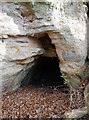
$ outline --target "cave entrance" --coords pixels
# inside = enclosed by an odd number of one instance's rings
[[[48,35],[49,34],[46,33],[42,34],[37,36],[39,36],[38,39],[42,47],[43,49],[44,47],[45,52],[36,62],[34,66],[30,69],[26,77],[25,78],[22,82],[22,86],[25,85],[30,85],[34,86],[38,87],[36,86],[41,86],[42,88],[42,86],[46,87],[51,86],[52,88],[57,87],[57,88],[61,88],[65,86],[64,81],[64,80],[61,76],[60,67],[59,69],[59,64],[60,62],[56,53],[55,45],[53,44],[52,44],[51,40]]]
[[[43,87],[41,86],[47,87],[49,86],[53,88],[55,87],[62,88],[64,85],[64,80],[61,76],[61,74],[59,66],[59,62],[58,58],[54,57],[55,58],[49,57],[40,57],[37,61],[35,65],[33,66],[32,70],[30,70],[28,74],[25,78],[25,82],[24,82],[21,83],[23,83],[22,85],[26,84],[26,80],[27,81],[27,85],[38,86]]]

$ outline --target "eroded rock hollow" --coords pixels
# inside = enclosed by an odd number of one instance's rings
[[[11,2],[13,3],[4,2],[0,3],[0,40],[0,70],[1,74],[0,79],[1,77],[0,83],[1,93],[14,90],[18,88],[21,84],[22,79],[25,77],[29,70],[30,69],[34,66],[36,62],[40,57],[40,56],[57,57],[60,62],[59,66],[63,77],[67,80],[69,86],[71,86],[77,89],[80,85],[80,79],[88,75],[88,67],[87,69],[88,63],[86,62],[87,52],[87,36],[86,38],[87,32],[86,21],[87,17],[86,12],[86,6],[83,2],[82,0],[79,2],[72,2],[66,1],[62,0],[64,1],[46,2],[29,2],[24,3],[18,2]]]
[[[10,91],[16,90],[21,85],[22,81],[32,67],[35,66],[36,62],[42,57],[46,57],[55,58],[59,61],[60,61],[59,66],[61,75],[62,75],[67,82],[69,86],[71,86],[74,88],[78,88],[81,84],[80,80],[87,76],[89,71],[88,62],[86,59],[87,57],[89,60],[88,53],[88,49],[86,48],[89,48],[87,42],[87,29],[86,25],[87,25],[86,21],[87,19],[86,4],[84,4],[83,0],[80,0],[80,2],[75,1],[63,0],[62,1],[56,0],[57,1],[45,2],[20,2],[11,2],[13,3],[5,2],[1,2],[0,5],[0,59],[0,94]],[[84,93],[87,93],[89,88],[87,84],[86,92]]]

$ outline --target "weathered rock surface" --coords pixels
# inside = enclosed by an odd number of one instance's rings
[[[0,82],[0,87],[2,88],[1,92],[4,92],[9,91],[13,89],[15,89],[19,87],[21,83],[20,83],[21,81],[26,75],[29,69],[30,68],[36,63],[32,61],[35,61],[37,59],[36,55],[39,55],[43,53],[44,52],[42,48],[37,44],[39,43],[33,42],[35,40],[32,38],[28,38],[24,37],[20,38],[9,38],[9,37],[3,41],[1,45],[0,44],[1,49],[5,51],[5,53],[2,57],[0,63],[1,76],[2,78]],[[2,52],[1,55],[3,54]]]
[[[20,18],[20,14],[18,10],[16,11],[15,9],[20,6],[13,3],[0,3],[0,13],[2,17],[0,17],[0,40],[0,73],[1,77],[0,84],[1,91],[0,92],[5,92],[9,91],[14,90],[20,86],[21,82],[21,80],[25,77],[28,72],[28,71],[35,63],[34,61],[36,60],[38,55],[40,55],[44,53],[44,51],[40,44],[37,40],[37,39],[32,37],[26,36],[25,32],[24,27],[23,27],[25,23],[24,22],[24,18],[23,20],[21,16]]]
[[[57,57],[61,61],[60,62],[59,66],[64,78],[67,79],[67,83],[71,86],[75,88],[78,88],[80,84],[80,79],[85,76],[84,73],[84,70],[87,75],[89,69],[85,67],[89,65],[88,64],[87,62],[85,66],[85,62],[87,55],[87,40],[86,33],[87,29],[86,24],[86,16],[85,5],[83,4],[83,0],[80,0],[80,2],[77,2],[77,0],[71,2],[68,0],[63,0],[61,1],[57,0],[55,1],[51,1],[51,3],[45,2],[41,2],[17,3],[13,3],[5,2],[0,3],[0,57],[0,92],[4,92],[11,91],[17,89],[20,85],[22,80],[26,75],[27,74],[29,69],[35,64],[36,59],[41,55],[53,57]],[[47,42],[45,46],[41,40],[42,38],[44,42],[45,41],[50,38],[51,42],[47,47]],[[49,38],[44,37],[45,34],[47,34]],[[55,44],[55,48],[52,47],[51,44]]]
[[[69,79],[69,85],[71,85],[76,88],[79,87],[80,81],[80,77],[81,77],[80,73],[84,71],[85,67],[85,61],[87,54],[87,50],[86,29],[86,15],[85,6],[82,1],[78,2],[72,2],[66,1],[62,0],[64,1],[57,1],[49,3],[47,2],[38,3],[40,2],[20,3],[0,3],[0,15],[3,17],[0,17],[0,25],[1,51],[1,57],[0,55],[1,61],[1,65],[2,79],[3,82],[8,80],[8,78],[10,82],[9,75],[8,76],[9,69],[13,69],[13,73],[10,73],[12,79],[13,74],[17,75],[16,74],[23,70],[27,70],[26,66],[29,66],[33,62],[35,58],[34,56],[40,55],[44,53],[43,46],[41,46],[40,39],[45,33],[48,35],[51,40],[51,43],[55,45],[56,51],[56,53],[49,48],[49,52],[46,54],[49,55],[48,53],[53,53],[53,56],[57,55],[60,61],[60,65],[59,66],[61,70],[61,71],[66,79]],[[19,77],[18,80],[13,80],[19,82],[23,78]],[[6,74],[3,71],[3,68],[5,68]],[[13,64],[16,68],[15,70],[13,66]],[[8,73],[7,71],[6,68],[8,68]],[[22,72],[21,77],[23,73],[24,72]],[[7,75],[7,80],[6,78]],[[75,80],[75,85],[74,83]]]

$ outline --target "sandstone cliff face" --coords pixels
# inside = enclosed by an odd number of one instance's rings
[[[80,73],[84,71],[85,67],[85,61],[87,54],[87,50],[86,29],[86,15],[85,6],[82,1],[80,2],[68,2],[60,1],[50,3],[46,2],[38,3],[40,2],[20,3],[0,3],[0,55],[0,71],[2,75],[1,76],[0,86],[2,86],[2,92],[4,92],[15,89],[19,87],[21,81],[27,73],[30,68],[35,64],[35,60],[42,54],[48,56],[53,57],[57,56],[60,61],[60,65],[59,66],[63,75],[64,78],[68,80],[69,85],[71,85],[76,88],[79,87],[81,74]],[[40,39],[43,39],[45,34],[47,34],[51,40],[51,44],[55,44],[56,51],[50,47],[49,46],[48,51],[46,51],[43,47],[41,42]]]
[[[22,6],[17,5],[13,3],[0,3],[0,13],[2,17],[0,17],[0,33],[1,31],[0,35],[1,39],[0,43],[0,50],[1,54],[0,59],[0,68],[1,76],[0,87],[2,88],[1,93],[9,91],[14,90],[20,86],[21,82],[21,81],[26,75],[28,71],[35,63],[34,61],[38,58],[35,56],[43,54],[44,51],[40,44],[37,42],[36,38],[27,36],[24,29],[25,29],[24,24],[24,20],[20,15],[20,11],[16,9]]]

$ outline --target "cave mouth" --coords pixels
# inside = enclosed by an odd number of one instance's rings
[[[36,63],[28,73],[24,80],[23,79],[21,87],[22,86],[31,85],[37,87],[48,87],[48,86],[52,88],[56,87],[59,88],[63,88],[65,86],[64,81],[64,80],[61,76],[61,74],[59,66],[59,62],[58,58],[54,57],[43,57],[43,56],[39,58]]]

